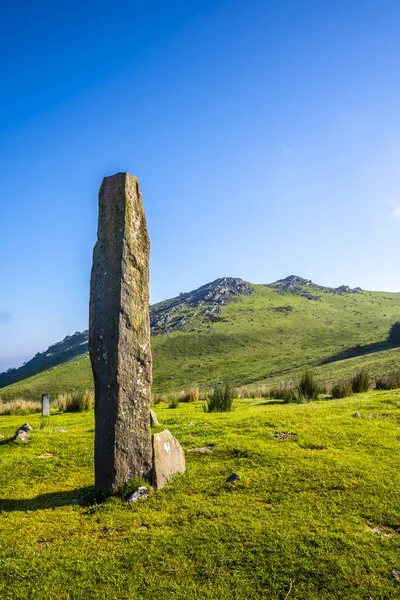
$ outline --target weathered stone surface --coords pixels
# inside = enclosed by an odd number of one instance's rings
[[[26,432],[31,431],[34,429],[27,423],[24,424],[16,431],[21,430]]]
[[[42,395],[41,404],[41,415],[45,417],[50,415],[50,409],[49,396],[48,394],[44,394]]]
[[[152,458],[150,425],[151,369],[149,306],[149,240],[138,179],[126,173],[119,173],[103,180],[99,195],[98,238],[94,249],[91,282],[90,305],[89,348],[95,385],[95,490],[110,493],[132,478],[148,475],[151,470]]]
[[[152,410],[150,410],[150,422],[151,426],[157,426],[160,424],[157,417],[155,412]]]
[[[170,478],[179,473],[184,473],[186,469],[184,452],[178,441],[168,430],[153,435],[153,483],[154,487],[161,488],[165,487]]]
[[[11,439],[12,442],[17,441],[21,441],[25,442],[30,440],[30,437],[26,431],[21,428],[16,431],[14,435]]]
[[[140,486],[135,490],[128,495],[126,499],[127,502],[132,503],[136,502],[140,500],[143,500],[148,498],[148,488],[145,486]]]

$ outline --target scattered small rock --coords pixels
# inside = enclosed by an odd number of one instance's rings
[[[206,453],[210,453],[213,451],[213,447],[211,446],[204,446],[206,447],[193,448],[187,449],[187,452],[193,452]]]
[[[157,426],[160,424],[157,417],[155,412],[152,410],[150,410],[150,422],[151,426]]]
[[[116,532],[117,530],[115,528],[111,527],[104,527],[100,530],[103,535],[107,535],[107,534]]]
[[[31,431],[34,429],[27,423],[23,424],[18,430],[19,431],[21,430],[26,432]]]
[[[51,458],[57,455],[56,454],[55,452],[51,452],[49,453],[45,453],[39,456],[38,457],[38,458],[43,459]]]
[[[392,573],[393,577],[398,581],[400,582],[400,570],[393,570]]]
[[[240,480],[240,476],[238,474],[234,473],[233,473],[227,478],[226,483],[230,484],[235,482],[239,480]]]
[[[393,533],[389,528],[379,525],[375,526],[367,526],[367,529],[371,532],[386,538],[392,538],[394,534]]]
[[[144,525],[142,525],[138,527],[138,530],[141,531],[147,530],[149,529],[148,526]]]
[[[281,440],[295,440],[297,439],[297,435],[296,433],[286,432],[277,432],[274,434],[274,438]]]
[[[148,488],[145,486],[140,486],[135,490],[128,495],[126,499],[127,502],[131,503],[148,498]]]
[[[20,429],[18,430],[17,430],[13,437],[12,437],[10,441],[12,442],[17,441],[27,442],[28,441],[31,439],[27,433],[27,432],[21,429]]]
[[[56,432],[59,433],[64,433],[68,431],[65,429],[57,429]]]
[[[361,418],[361,413],[359,412],[355,412],[357,413],[354,413],[353,417],[357,418]]]

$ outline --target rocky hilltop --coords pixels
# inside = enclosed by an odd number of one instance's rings
[[[152,335],[161,335],[183,327],[187,323],[189,319],[198,316],[202,317],[209,320],[216,320],[218,315],[221,311],[221,307],[231,301],[236,297],[246,294],[250,294],[252,291],[251,285],[239,278],[224,277],[216,280],[188,293],[182,293],[176,297],[156,304],[150,307],[150,316]],[[193,312],[193,308],[198,309]]]
[[[321,296],[317,293],[322,292],[342,295],[349,294],[357,294],[362,292],[361,287],[351,288],[346,285],[342,285],[336,288],[327,287],[316,284],[311,281],[295,275],[292,275],[271,284],[267,284],[267,287],[271,287],[283,293],[291,293],[305,297],[310,300],[321,301]]]

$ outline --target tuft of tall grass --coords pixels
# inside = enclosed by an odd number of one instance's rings
[[[347,381],[343,381],[337,383],[332,386],[332,393],[331,391],[332,398],[337,399],[348,397],[352,395],[353,393],[351,382]]]
[[[365,368],[356,372],[351,379],[351,385],[353,393],[358,393],[367,392],[370,388],[370,377],[369,373]]]
[[[0,400],[0,415],[25,415],[34,413],[41,412],[41,403],[23,399],[24,398],[18,398],[4,403]]]
[[[185,390],[181,391],[178,397],[180,402],[184,402],[185,403],[198,401],[200,396],[199,389],[196,385],[188,390]]]
[[[152,394],[151,401],[151,405],[154,406],[159,404],[164,399],[162,395],[160,394]]]
[[[268,397],[272,399],[283,400],[285,403],[296,402],[298,398],[294,387],[285,383],[281,383],[278,385],[270,388],[268,393]]]
[[[378,390],[387,390],[396,389],[400,388],[400,371],[396,371],[383,375],[375,377],[375,388]]]
[[[94,407],[94,394],[91,390],[87,390],[84,392],[74,391],[60,394],[53,406],[63,412],[86,412]]]
[[[318,398],[318,396],[321,392],[321,386],[317,383],[313,374],[311,371],[305,371],[302,375],[297,385],[297,391],[299,402],[303,401],[314,400]]]
[[[179,405],[180,402],[179,401],[178,397],[172,397],[169,402],[168,407],[168,408],[172,409],[176,409]]]
[[[223,385],[220,384],[215,386],[211,395],[207,398],[203,404],[203,408],[204,412],[229,412],[233,410],[234,392],[229,383]]]

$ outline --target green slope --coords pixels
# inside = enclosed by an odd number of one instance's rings
[[[180,328],[152,337],[154,365],[154,390],[161,392],[193,385],[208,386],[216,381],[228,379],[235,385],[242,385],[271,378],[282,378],[310,366],[315,367],[327,360],[351,349],[356,358],[333,362],[317,368],[325,378],[332,379],[335,373],[344,372],[362,364],[368,364],[374,372],[397,368],[400,354],[385,341],[392,324],[400,319],[400,294],[379,292],[341,293],[311,284],[305,285],[293,291],[274,285],[247,285],[251,292],[232,298],[210,315],[205,314],[205,309],[184,304],[175,305],[173,322],[182,322],[182,315],[186,317]],[[74,389],[84,389],[93,386],[88,355],[84,355],[0,390],[0,396],[5,400],[18,396],[29,398],[37,397],[45,391],[55,395],[59,392]],[[319,300],[312,300],[301,294],[301,288],[311,297]]]

